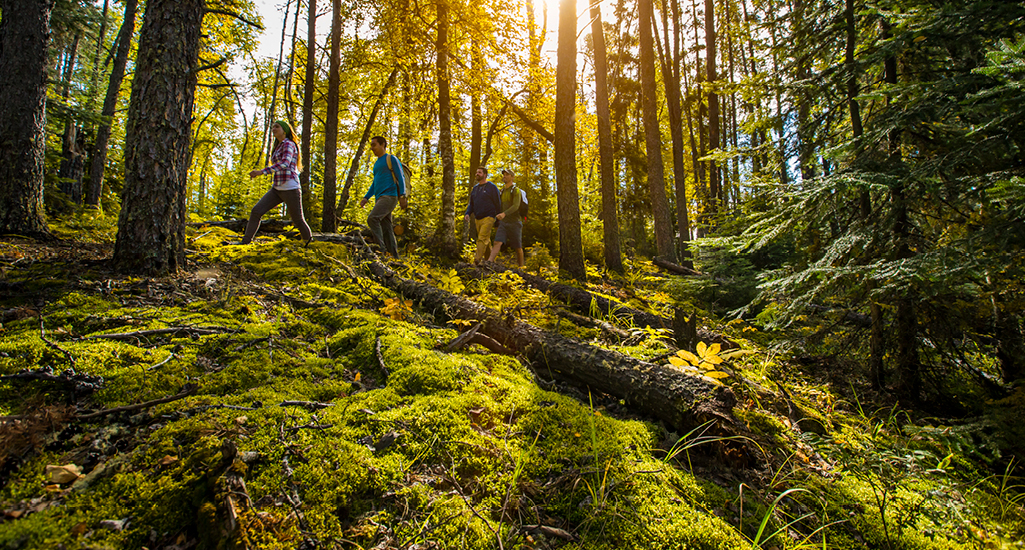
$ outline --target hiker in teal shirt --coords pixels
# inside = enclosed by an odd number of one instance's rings
[[[401,163],[398,158],[387,153],[385,137],[375,136],[370,140],[370,148],[377,158],[373,168],[373,182],[360,203],[361,208],[367,204],[370,197],[375,197],[375,204],[367,218],[367,224],[378,243],[389,253],[398,258],[397,243],[393,228],[392,212],[398,202],[404,211],[408,206],[405,181]]]

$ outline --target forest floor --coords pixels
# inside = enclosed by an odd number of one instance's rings
[[[590,267],[590,282],[577,288],[644,312],[670,318],[675,307],[696,314],[700,344],[679,353],[669,331],[594,311],[560,314],[572,307],[510,272],[468,277],[466,268],[415,255],[382,265],[349,244],[262,236],[252,245],[229,246],[239,235],[221,227],[188,229],[189,269],[174,278],[123,276],[111,270],[112,235],[73,224],[61,228],[78,239],[44,243],[15,238],[0,241],[0,548],[351,548],[372,549],[485,548],[776,548],[1019,548],[1025,535],[1025,495],[1016,456],[1024,399],[1020,390],[956,419],[897,404],[865,383],[861,365],[798,344],[815,331],[781,334],[741,321],[725,322],[686,295],[687,277],[663,274],[646,260],[630,260],[628,276],[615,276]],[[641,361],[649,368],[684,374],[736,397],[725,416],[675,425],[615,394],[553,377],[524,351],[483,344],[450,345],[477,322],[399,294],[371,269],[375,265],[514,317],[546,335]],[[545,251],[535,250],[527,269],[550,280],[558,278]]]

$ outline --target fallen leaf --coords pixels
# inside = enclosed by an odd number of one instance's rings
[[[72,527],[69,533],[74,536],[80,536],[86,533],[89,529],[87,524],[83,522],[79,522],[79,523]]]
[[[53,465],[47,465],[45,468],[45,474],[48,476],[51,483],[60,484],[72,482],[81,477],[81,468],[74,464],[68,464],[63,466]]]
[[[160,459],[159,464],[160,466],[165,467],[178,461],[178,457],[170,455],[166,455]]]

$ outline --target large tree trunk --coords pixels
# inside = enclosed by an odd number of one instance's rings
[[[117,102],[127,63],[132,39],[134,32],[138,0],[127,0],[125,4],[124,18],[118,38],[118,47],[115,55],[102,110],[102,119],[97,129],[97,133],[91,156],[90,175],[90,185],[85,202],[86,206],[100,208],[100,199],[104,177],[112,120],[116,110]]]
[[[641,89],[647,163],[647,178],[654,222],[655,239],[658,255],[671,261],[676,262],[676,253],[673,243],[673,232],[674,226],[669,210],[665,187],[664,170],[661,151],[662,143],[658,118],[657,89],[654,61],[653,24],[653,9],[652,0],[639,0],[640,50],[640,67]]]
[[[203,0],[149,0],[140,39],[127,122],[125,160],[125,186],[113,261],[119,271],[157,274],[174,273],[184,265],[187,176],[190,164],[191,125],[202,20],[205,6]]]
[[[441,254],[451,256],[458,253],[455,236],[455,176],[454,155],[452,146],[450,77],[448,68],[449,44],[449,8],[447,0],[440,0],[437,6],[437,16],[438,26],[436,48],[437,53],[436,64],[438,89],[439,145],[439,152],[442,162],[442,183],[441,210],[435,238]]]
[[[602,216],[604,243],[604,258],[606,268],[620,273],[624,272],[620,246],[617,195],[617,186],[614,175],[614,149],[608,93],[607,74],[607,54],[599,3],[592,3],[590,8],[592,20],[592,38],[594,53],[596,97],[602,196]]]
[[[576,71],[576,21],[576,0],[561,0],[558,37],[555,127],[555,164],[557,189],[559,237],[559,268],[578,280],[587,279],[583,258],[575,147]]]
[[[337,177],[338,105],[339,101],[340,69],[341,13],[341,0],[334,0],[333,4],[330,61],[327,106],[327,117],[325,125],[325,148],[323,194],[323,206],[321,231],[327,233],[335,232],[336,227],[335,201]]]
[[[45,107],[47,83],[47,57],[50,38],[50,16],[54,4],[53,0],[0,0],[0,90],[0,140],[4,141],[0,149],[0,234],[16,233],[34,236],[50,235],[44,216],[43,197],[45,132]]]
[[[303,168],[300,174],[300,182],[304,214],[310,213],[310,176],[313,109],[313,100],[316,89],[316,74],[317,68],[315,56],[316,50],[316,10],[317,0],[308,0],[308,22],[306,48],[307,53],[303,97],[303,111],[301,149],[301,155],[303,162]]]
[[[736,399],[731,390],[700,377],[691,376],[680,370],[650,363],[541,330],[534,326],[426,284],[403,278],[376,259],[368,268],[382,284],[419,303],[422,310],[433,311],[438,319],[465,319],[481,321],[482,325],[479,331],[524,356],[540,377],[550,377],[623,399],[630,407],[664,421],[679,429],[687,429],[714,418],[725,422],[720,427],[730,432],[734,422],[731,411]]]

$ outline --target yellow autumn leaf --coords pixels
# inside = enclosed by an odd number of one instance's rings
[[[674,355],[669,357],[670,364],[677,367],[681,367],[690,366],[688,362],[683,359],[679,357]]]
[[[717,355],[707,355],[701,358],[706,363],[714,365],[722,363],[724,361],[723,358]]]
[[[355,383],[356,382],[359,382],[361,378],[361,373],[357,372],[354,378]]]
[[[730,374],[720,371],[710,371],[703,373],[706,376],[716,379],[721,379],[728,378]]]
[[[721,349],[721,345],[717,342],[706,348],[706,352],[704,356],[714,355],[718,355]]]
[[[698,357],[699,356],[704,356],[706,352],[707,347],[705,343],[703,341],[699,341],[697,344],[696,349]]]
[[[692,353],[688,351],[684,350],[680,350],[677,352],[677,356],[687,361],[691,365],[695,366],[700,363],[700,359]]]

